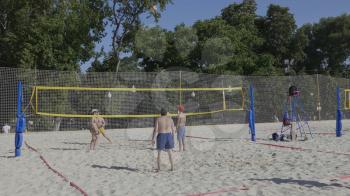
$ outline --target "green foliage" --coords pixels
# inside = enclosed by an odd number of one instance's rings
[[[79,63],[86,61],[92,56],[95,42],[101,39],[103,35],[104,25],[103,20],[106,16],[106,0],[66,1],[62,1],[44,0],[39,2],[31,0],[8,1],[6,0],[0,3],[1,28],[0,31],[0,62],[2,66],[8,66],[26,68],[53,69],[60,70],[79,70]]]
[[[337,17],[322,18],[320,22],[313,25],[306,25],[302,27],[306,33],[310,42],[308,46],[305,50],[307,58],[300,66],[305,67],[310,70],[310,69],[314,69],[323,72],[321,71],[331,72],[331,74],[339,75],[340,73],[345,72],[348,68],[349,64],[348,60],[350,55],[350,15],[345,14]]]
[[[39,2],[31,0],[1,0],[0,5],[0,65],[13,67],[64,70],[71,70],[78,71],[80,64],[95,58],[89,71],[107,72],[130,71],[158,71],[166,69],[179,70],[186,68],[198,72],[239,74],[250,75],[276,75],[283,74],[322,73],[336,75],[347,75],[350,64],[350,16],[346,14],[336,17],[323,18],[318,23],[305,25],[297,29],[294,17],[289,8],[271,4],[268,9],[265,17],[256,15],[257,5],[256,0],[244,0],[240,3],[234,3],[222,9],[218,16],[211,19],[198,21],[192,26],[187,26],[180,24],[172,31],[167,31],[158,27],[148,28],[143,26],[141,16],[152,18],[157,22],[161,16],[160,14],[172,0],[87,0],[81,1],[75,0],[67,1],[43,0]],[[94,51],[95,44],[105,36],[105,25],[111,26],[111,39],[112,51],[98,53]],[[282,72],[286,67],[289,72]]]
[[[174,43],[177,50],[181,58],[184,59],[194,50],[198,42],[198,38],[194,29],[190,27],[186,27],[186,26],[182,24],[175,27],[175,30],[173,34]]]
[[[167,42],[166,38],[165,31],[163,30],[159,27],[155,27],[153,28],[145,28],[141,29],[136,33],[135,42],[135,50],[142,54],[146,57],[151,59],[152,60],[157,61],[161,61],[163,58],[167,46]]]
[[[290,52],[290,47],[296,27],[294,16],[289,12],[289,8],[283,7],[277,5],[271,4],[268,9],[267,14],[264,20],[264,23],[262,31],[264,35],[265,41],[264,48],[263,50],[270,53],[275,56],[277,60],[275,65],[282,67],[284,63],[284,61],[288,56]]]
[[[255,0],[245,0],[240,4],[234,3],[223,9],[222,14],[222,18],[230,24],[230,25],[238,27],[247,29],[251,31],[254,31],[256,27],[255,26],[254,21],[256,17],[256,14],[255,14],[257,7]]]
[[[232,39],[236,38],[234,37],[236,29],[232,26],[229,25],[226,21],[219,17],[213,19],[201,21],[196,22],[193,26],[197,33],[198,39],[200,43],[198,44],[202,44],[208,39],[214,37],[227,37],[231,39]]]
[[[256,70],[254,70],[254,75],[281,75],[281,72],[278,68],[274,67],[274,66],[276,59],[270,54],[260,54],[256,63],[257,65],[258,66]]]
[[[194,26],[196,29],[200,41],[197,53],[200,54],[201,59],[198,58],[199,62],[207,62],[207,59],[216,60],[210,62],[210,67],[207,71],[211,73],[218,73],[253,74],[257,68],[256,64],[259,59],[259,55],[257,53],[257,49],[262,45],[263,40],[259,35],[259,31],[255,24],[256,13],[255,15],[256,7],[256,3],[252,0],[247,0],[240,4],[235,3],[223,9],[221,16],[210,20],[202,21],[197,22]],[[215,39],[208,43],[207,40]],[[213,50],[209,50],[211,46]]]
[[[133,49],[132,44],[134,41],[135,34],[139,29],[141,25],[141,20],[140,16],[143,14],[148,14],[148,17],[153,17],[156,21],[159,19],[160,15],[156,8],[159,7],[162,12],[167,4],[173,2],[170,0],[114,0],[110,8],[112,14],[109,20],[112,26],[112,55],[114,55],[117,60],[116,68],[115,71],[118,72],[119,70],[121,57],[122,53],[129,52]]]
[[[114,72],[115,70],[115,66],[118,62],[116,58],[112,55],[109,55],[105,57],[102,62],[98,60],[95,60],[92,64],[90,68],[88,68],[87,72]],[[120,71],[125,72],[137,72],[141,70],[139,67],[138,59],[134,56],[129,56],[131,57],[123,57],[125,58],[121,59],[120,64],[121,66]]]
[[[202,50],[202,63],[210,69],[212,69],[214,65],[215,66],[219,66],[224,65],[228,62],[230,61],[234,54],[234,48],[232,44],[230,39],[226,37],[218,38],[213,37],[215,38],[208,39],[205,43]]]

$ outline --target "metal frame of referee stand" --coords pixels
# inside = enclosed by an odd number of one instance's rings
[[[302,102],[300,98],[300,91],[298,91],[295,86],[295,91],[291,92],[289,92],[287,101],[284,107],[283,117],[283,121],[280,133],[282,134],[290,129],[291,133],[294,128],[295,130],[295,134],[300,133],[301,138],[306,138],[306,132],[307,130],[310,135],[312,139],[313,137],[307,118],[306,120],[303,115],[307,114],[306,113],[303,106]],[[289,120],[289,123],[285,123],[285,120]],[[292,88],[293,86],[289,87]],[[295,127],[292,126],[295,125]]]

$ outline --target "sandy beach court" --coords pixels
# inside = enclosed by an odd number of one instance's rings
[[[77,189],[69,185],[71,181],[89,195],[136,195],[267,195],[334,195],[341,196],[350,195],[350,135],[346,134],[340,138],[335,138],[334,121],[324,121],[320,122],[311,122],[310,125],[315,133],[314,138],[307,141],[287,142],[276,142],[269,140],[272,133],[280,129],[280,123],[256,124],[257,134],[257,143],[250,142],[247,125],[220,125],[188,127],[187,136],[187,151],[178,153],[177,144],[174,153],[175,171],[171,172],[166,153],[162,154],[161,172],[155,173],[157,152],[150,143],[152,128],[107,130],[107,135],[114,141],[111,145],[101,136],[96,151],[88,152],[88,147],[91,137],[88,130],[59,132],[41,132],[27,133],[24,140],[39,152],[31,150],[24,146],[22,151],[23,155],[19,158],[13,158],[14,152],[14,134],[0,135],[0,195],[8,196],[13,195],[83,195]],[[63,175],[66,181],[56,173],[52,169]],[[51,170],[41,158],[45,159]]]

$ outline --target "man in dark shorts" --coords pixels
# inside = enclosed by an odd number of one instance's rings
[[[157,148],[158,152],[157,163],[157,171],[161,170],[160,169],[160,157],[161,151],[165,151],[168,153],[169,159],[171,166],[171,171],[175,170],[174,169],[174,168],[171,151],[174,147],[174,135],[176,131],[174,124],[174,123],[171,117],[167,116],[167,112],[166,110],[162,108],[161,111],[161,117],[157,118],[155,125],[154,133],[152,138],[152,142],[154,145],[155,141],[155,137],[157,136]]]

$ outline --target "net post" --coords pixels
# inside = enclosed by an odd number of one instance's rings
[[[182,102],[182,89],[181,91],[182,87],[182,72],[180,69],[179,74],[179,89],[180,87],[179,96],[179,103],[181,106]]]
[[[340,97],[340,90],[339,85],[336,90],[337,100],[337,104],[336,121],[336,137],[341,137],[342,135],[342,116],[340,104],[341,104]]]
[[[226,110],[226,104],[225,95],[225,91],[224,90],[222,91],[223,97],[223,110]]]
[[[226,108],[226,104],[225,95],[225,90],[223,89],[222,93],[223,99],[223,109],[225,112]],[[222,88],[224,88],[224,82],[222,80]]]
[[[17,157],[21,156],[21,149],[23,141],[23,133],[25,129],[26,125],[25,124],[26,121],[24,113],[22,111],[22,96],[23,92],[22,87],[22,82],[20,81],[18,81],[18,86],[17,93],[18,91],[17,100],[17,115],[16,113],[17,119],[16,125],[15,142],[15,157]]]
[[[35,103],[36,101],[35,108],[35,112],[37,115],[38,111],[38,87],[35,87],[35,100],[36,98]]]
[[[251,141],[255,142],[256,140],[255,122],[255,118],[254,103],[254,89],[252,85],[250,85],[249,90],[250,103],[249,118],[249,125],[251,136]]]

